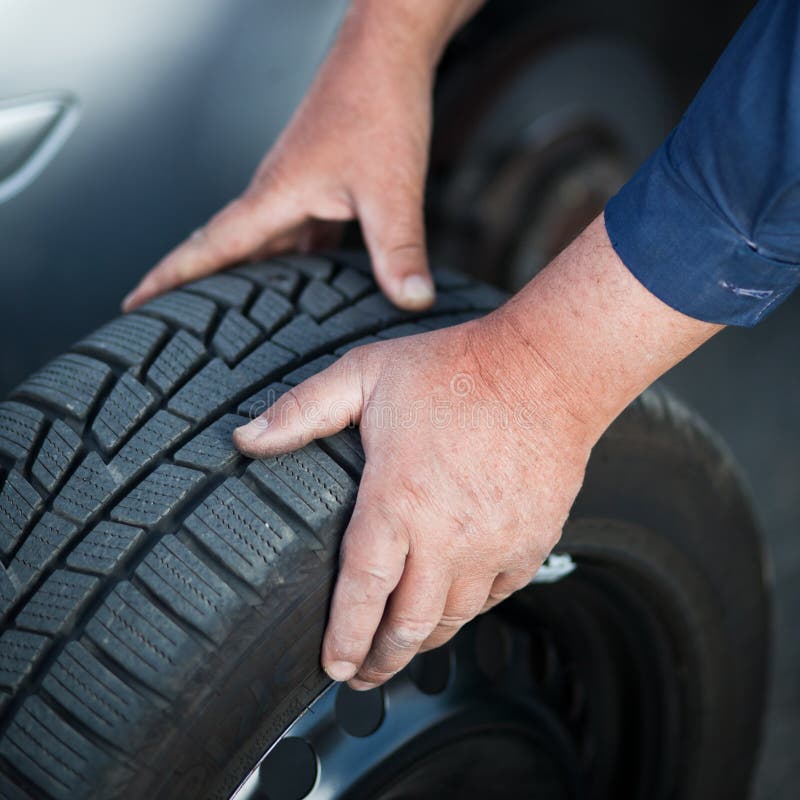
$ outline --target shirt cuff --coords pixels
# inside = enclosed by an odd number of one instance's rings
[[[606,205],[605,224],[612,246],[633,275],[652,293],[672,308],[702,321],[741,326],[753,326],[782,302],[800,282],[800,265],[775,260],[758,252],[758,247],[733,228],[699,195],[686,183],[669,162],[668,152],[671,136]]]

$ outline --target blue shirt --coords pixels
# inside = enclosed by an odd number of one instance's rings
[[[800,2],[796,0],[761,0],[737,32],[683,117],[669,137],[608,204],[605,211],[606,230],[617,254],[641,283],[671,307],[697,319],[733,325],[753,326],[783,301],[800,282]]]

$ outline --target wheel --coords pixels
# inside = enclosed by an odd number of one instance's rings
[[[239,268],[186,286],[110,323],[31,376],[0,407],[0,595],[3,617],[0,639],[0,795],[4,798],[391,798],[456,797],[745,798],[759,735],[767,648],[765,569],[756,528],[732,462],[702,423],[658,389],[647,392],[622,415],[596,448],[580,495],[558,550],[527,589],[464,629],[449,646],[418,658],[384,687],[362,694],[331,684],[319,667],[319,653],[340,539],[355,497],[364,457],[352,429],[282,457],[250,462],[233,450],[231,429],[354,344],[427,330],[476,317],[502,300],[500,293],[447,270],[438,272],[439,298],[434,309],[414,315],[394,309],[374,288],[365,256],[289,257]]]

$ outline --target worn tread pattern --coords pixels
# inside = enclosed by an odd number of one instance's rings
[[[467,278],[447,272],[435,309],[414,316],[393,307],[376,289],[362,255],[285,257],[261,264],[249,264],[187,286],[101,328],[30,377],[0,407],[0,608],[4,621],[0,642],[0,796],[46,798],[127,797],[139,752],[157,740],[167,710],[210,654],[236,636],[237,619],[303,577],[281,561],[290,552],[331,553],[353,505],[364,460],[357,433],[350,429],[292,454],[250,463],[231,444],[231,432],[296,384],[324,368],[355,344],[374,341],[385,329],[423,319],[440,320],[490,309]]]

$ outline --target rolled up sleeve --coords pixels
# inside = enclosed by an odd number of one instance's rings
[[[785,299],[800,282],[800,4],[795,0],[761,0],[732,40],[677,127],[653,155],[606,206],[605,221],[609,238],[619,257],[642,284],[668,305],[690,316],[709,322],[753,326]]]

